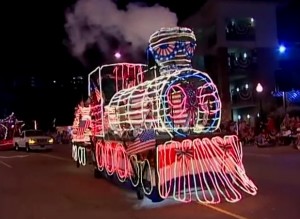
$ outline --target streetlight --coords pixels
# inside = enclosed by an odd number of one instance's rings
[[[259,111],[260,119],[263,113],[262,103],[262,99],[260,93],[264,92],[263,91],[263,87],[259,82],[256,87],[256,91],[259,95]]]
[[[259,93],[261,93],[263,90],[263,88],[261,84],[259,82],[256,87],[256,91]]]
[[[34,130],[37,130],[37,122],[38,121],[34,120]]]
[[[118,52],[117,51],[114,55],[116,59],[120,59],[121,58],[121,54]]]
[[[283,45],[280,45],[278,49],[280,51],[278,52],[282,54],[285,53],[286,49],[287,48]]]

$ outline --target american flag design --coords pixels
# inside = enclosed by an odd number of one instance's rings
[[[175,49],[175,43],[169,43],[171,44],[164,43],[166,44],[163,44],[155,48],[154,47],[155,53],[155,55],[157,55],[161,57],[167,57],[173,55],[174,55]]]
[[[185,42],[185,49],[187,53],[188,57],[192,57],[193,56],[196,45],[194,42]]]
[[[74,136],[73,139],[73,141],[84,141],[89,140],[89,130],[91,122],[90,120],[80,120],[77,130],[77,131]]]
[[[104,135],[102,128],[103,126],[102,121],[102,111],[103,109],[101,105],[99,104],[97,104],[91,107],[91,118],[92,116],[91,123],[91,128],[92,134],[93,136],[97,136]]]
[[[99,90],[94,82],[91,82],[91,88],[90,86],[91,92],[91,96],[92,96],[94,95],[96,99],[97,102],[100,102],[101,98],[101,95],[100,90]]]
[[[163,122],[168,123],[168,127],[181,128],[188,126],[187,121],[189,120],[189,116],[188,112],[186,108],[186,103],[182,100],[184,100],[184,95],[180,92],[173,92],[167,95],[171,95],[170,100],[173,106],[171,107],[169,104],[169,110],[164,112],[159,105],[158,107],[156,103],[157,101],[156,96],[152,98],[150,97],[145,97],[145,90],[136,90],[132,95],[124,96],[123,99],[123,105],[120,104],[118,108],[114,111],[112,106],[107,112],[109,121],[111,126],[118,130],[118,124],[124,125],[131,124],[134,129],[144,129],[155,128],[159,126],[158,122],[160,117],[165,113],[169,116],[169,120],[163,117]],[[131,105],[128,111],[128,105]]]
[[[110,127],[110,126],[115,127],[118,122],[117,120],[116,111],[115,107],[112,107],[104,106],[104,116],[103,120],[104,132],[107,133],[109,131]]]
[[[90,112],[91,120],[91,131],[93,136],[103,136],[104,134],[102,129],[103,125],[102,113],[103,109],[103,99],[101,93],[98,88],[94,82],[91,82],[91,90],[90,97],[92,101],[91,102],[91,108]]]
[[[91,107],[80,107],[80,110],[81,120],[86,120],[90,119],[90,115]]]
[[[156,135],[155,130],[151,129],[147,130],[143,130],[139,135],[134,141],[133,143],[129,143],[127,147],[126,152],[129,154],[135,154],[143,152],[149,150],[154,149],[156,144]]]
[[[194,155],[194,150],[191,148],[186,148],[180,149],[176,148],[175,151],[176,155],[179,160],[181,160],[185,157],[189,159],[193,159]]]
[[[183,92],[178,91],[176,92],[172,92],[170,95],[170,100],[173,106],[169,106],[170,110],[169,115],[171,118],[170,124],[172,127],[179,128],[184,128],[189,125],[187,124],[188,116],[188,112],[186,107],[186,103],[184,101],[184,97],[182,93]]]

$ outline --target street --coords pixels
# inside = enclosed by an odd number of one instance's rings
[[[258,195],[253,197],[246,196],[237,204],[223,203],[216,205],[204,205],[197,203],[184,204],[169,200],[155,204],[151,203],[146,199],[141,201],[137,199],[135,193],[122,188],[102,179],[94,179],[91,166],[76,168],[75,164],[71,159],[71,145],[55,145],[52,152],[31,153],[10,151],[0,151],[0,219],[80,219],[84,218],[129,219],[191,219],[196,218],[221,219],[280,219],[284,218],[295,219],[300,219],[300,177],[299,173],[300,163],[300,151],[287,147],[258,149],[254,147],[244,147],[244,159],[247,175],[251,177],[258,187]]]

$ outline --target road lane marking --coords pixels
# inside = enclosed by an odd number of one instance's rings
[[[223,209],[212,205],[202,203],[196,202],[199,204],[206,207],[218,212],[226,215],[236,219],[249,219],[245,217],[234,213]]]
[[[0,159],[7,159],[20,158],[24,158],[30,156],[28,155],[17,155],[13,156],[0,156]]]
[[[65,161],[71,161],[71,159],[68,159],[63,157],[52,155],[41,154],[41,156],[42,156],[55,159]]]
[[[215,211],[226,215],[236,219],[249,219],[245,217],[234,213],[220,208],[212,205],[201,203],[196,202],[198,203],[196,204],[199,204],[203,206],[211,209]],[[73,160],[69,159],[63,157],[52,155],[45,154],[41,154],[41,156],[42,156],[54,159],[65,161],[71,161]]]
[[[199,204],[203,206],[211,209],[218,212],[226,215],[236,219],[249,219],[245,217],[234,213],[220,208],[212,205],[201,203],[196,202],[198,203],[196,204]],[[42,156],[54,159],[65,161],[71,161],[71,159],[69,159],[62,157],[53,155],[41,154],[41,156]]]
[[[0,164],[1,164],[6,167],[8,168],[12,168],[12,166],[5,162],[0,160]]]

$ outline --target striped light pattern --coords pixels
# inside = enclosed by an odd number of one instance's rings
[[[191,130],[199,133],[212,132],[218,129],[220,123],[221,113],[221,101],[216,87],[209,76],[205,73],[200,71],[188,68],[179,70],[172,73],[162,75],[151,80],[146,81],[136,86],[117,92],[112,98],[108,106],[109,109],[115,109],[108,111],[108,120],[110,128],[116,132],[121,133],[125,130],[131,131],[135,130],[152,128],[160,132],[165,132],[172,136],[174,132],[180,135],[183,133],[179,130]],[[191,108],[189,107],[191,98],[183,85],[183,81],[188,82],[195,81],[194,91],[196,95],[196,105]],[[193,117],[195,121],[192,127],[189,122]]]
[[[149,48],[159,67],[159,72],[153,70],[142,72],[138,70],[138,74],[132,74],[134,79],[133,83],[124,80],[126,67],[131,66],[124,63],[103,66],[94,71],[99,70],[100,92],[102,92],[101,81],[104,76],[101,71],[104,67],[121,66],[113,71],[112,76],[115,80],[116,93],[111,98],[108,105],[102,107],[101,115],[103,128],[103,134],[96,144],[95,152],[98,170],[105,171],[109,175],[115,174],[121,182],[130,179],[134,187],[141,185],[146,194],[150,194],[154,188],[158,189],[159,196],[164,199],[171,197],[180,202],[189,202],[195,199],[202,203],[218,203],[222,200],[233,203],[239,201],[242,196],[242,191],[254,196],[257,192],[257,188],[251,180],[246,175],[242,160],[242,149],[237,136],[213,137],[200,138],[195,136],[193,140],[189,139],[190,132],[199,133],[212,133],[219,128],[221,116],[221,100],[216,86],[208,74],[191,68],[191,60],[195,47],[195,35],[189,28],[175,28],[163,28],[152,35],[149,42]],[[109,140],[106,135],[107,133],[121,137],[119,140]],[[165,133],[169,134],[172,140],[156,139],[163,138]],[[145,152],[153,152],[149,159],[144,157]],[[143,187],[145,181],[150,182],[150,187]],[[130,138],[123,138],[124,135],[130,133]],[[154,74],[152,78],[148,78],[150,72]],[[156,160],[156,165],[148,161]],[[172,138],[176,135],[184,138]],[[89,79],[89,88],[91,84]]]
[[[241,146],[236,135],[229,136],[197,139],[191,140],[187,139],[181,142],[177,141],[169,141],[159,145],[156,151],[157,161],[157,169],[155,170],[151,167],[148,159],[139,160],[135,154],[128,155],[123,143],[115,141],[99,141],[96,145],[96,160],[99,171],[106,171],[108,175],[116,174],[121,183],[129,179],[134,187],[138,186],[139,182],[146,180],[151,183],[145,188],[142,186],[145,193],[150,194],[156,186],[162,199],[172,198],[180,202],[189,202],[196,200],[201,203],[216,204],[224,200],[231,203],[241,200],[242,196],[242,192],[252,195],[256,195],[257,188],[250,178],[246,175],[242,160],[243,156]],[[142,171],[141,167],[145,167],[146,171]],[[135,170],[137,175],[134,174],[133,167]],[[157,171],[157,181],[155,171]]]
[[[247,177],[242,161],[242,149],[237,136],[232,136],[218,137],[189,140],[188,138],[182,142],[174,141],[169,141],[158,146],[157,155],[157,161],[159,181],[159,192],[162,198],[173,197],[176,201],[186,202],[190,202],[195,199],[202,203],[207,203],[214,204],[218,203],[222,200],[233,203],[242,199],[242,191],[254,196],[257,192],[257,188],[252,181]]]
[[[115,82],[115,86],[116,92],[121,92],[125,89],[136,85],[144,81],[144,70],[148,65],[137,63],[139,64],[131,63],[127,63],[116,63],[104,65],[95,69],[89,73],[88,78],[88,92],[89,96],[93,95],[93,89],[94,85],[93,78],[97,80],[97,84],[99,85],[99,92],[104,100],[100,102],[100,107],[99,114],[97,114],[98,118],[102,120],[101,124],[102,127],[99,127],[100,132],[96,133],[98,137],[104,137],[107,132],[109,128],[108,120],[115,120],[115,116],[114,114],[116,111],[115,107],[109,107],[108,105],[104,106],[105,96],[102,87],[102,80],[105,78],[113,79]],[[132,81],[129,83],[128,79],[129,77]]]
[[[172,28],[162,28],[154,33],[150,36],[149,45],[149,50],[152,54],[156,62],[160,68],[160,74],[170,74],[173,70],[191,67],[191,59],[194,53],[196,46],[196,38],[192,30],[188,28],[182,27],[174,27]]]
[[[91,125],[91,107],[85,107],[78,105],[78,106],[75,112],[75,118],[73,123],[72,132],[72,142],[86,142],[90,141],[90,137],[91,133],[90,131]]]

